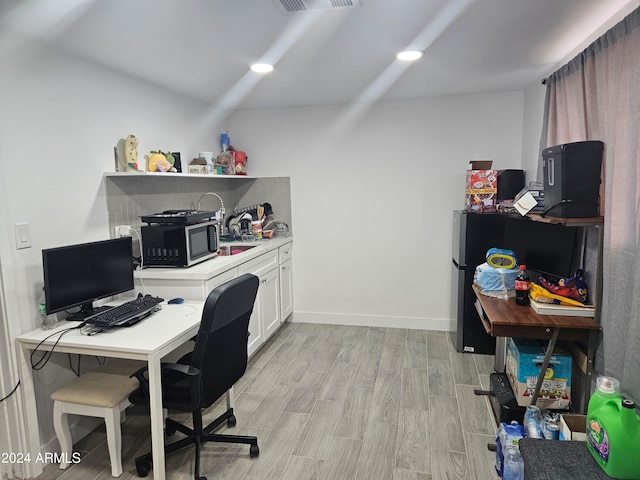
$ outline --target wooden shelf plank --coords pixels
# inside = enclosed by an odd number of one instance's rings
[[[527,217],[535,221],[543,223],[566,225],[567,226],[579,226],[600,225],[604,225],[604,218],[603,216],[588,218],[563,218],[548,216],[543,216],[539,214],[527,214]]]

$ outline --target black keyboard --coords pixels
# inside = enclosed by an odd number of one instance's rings
[[[135,299],[85,319],[85,323],[97,326],[104,327],[129,326],[133,325],[154,312],[159,309],[158,304],[165,300],[162,298],[139,294],[137,298]]]

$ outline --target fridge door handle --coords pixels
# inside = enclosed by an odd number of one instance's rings
[[[455,268],[459,270],[468,268],[466,264],[458,264],[456,260],[454,259],[452,259],[452,263]]]

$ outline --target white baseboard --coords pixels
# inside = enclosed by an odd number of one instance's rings
[[[449,319],[435,319],[423,317],[386,316],[378,315],[351,314],[316,312],[305,312],[295,311],[292,315],[289,320],[294,323],[310,323],[340,325],[377,327],[390,328],[400,328],[422,330],[447,331],[455,331],[456,327],[454,321]]]

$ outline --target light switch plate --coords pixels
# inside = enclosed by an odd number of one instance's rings
[[[18,250],[32,247],[32,242],[31,238],[30,225],[29,223],[20,223],[18,224],[14,224],[14,230],[16,245],[16,247]]]

